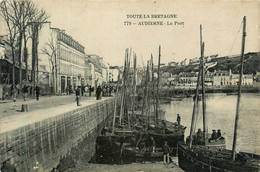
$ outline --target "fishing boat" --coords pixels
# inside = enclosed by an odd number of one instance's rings
[[[130,158],[134,155],[130,152],[123,151],[123,145],[135,146],[136,138],[138,131],[136,127],[133,127],[133,124],[131,124],[129,115],[127,113],[128,106],[127,100],[131,99],[129,95],[129,89],[130,85],[128,85],[129,81],[130,57],[129,49],[127,49],[126,54],[123,75],[123,79],[121,85],[121,91],[120,95],[118,90],[119,84],[119,75],[118,80],[114,108],[114,113],[113,117],[112,126],[106,127],[102,129],[101,135],[97,137],[96,142],[96,161],[99,163],[123,164],[131,163],[134,160]],[[115,158],[110,158],[111,155]]]
[[[249,171],[251,172],[260,171],[260,157],[259,155],[242,152],[237,153],[236,150],[237,128],[239,116],[239,108],[241,93],[241,84],[243,71],[244,51],[244,45],[246,33],[245,31],[246,23],[246,16],[243,19],[243,32],[242,41],[241,60],[240,69],[239,86],[237,103],[235,125],[234,130],[233,145],[232,150],[228,150],[224,148],[218,146],[214,146],[200,145],[192,144],[194,130],[193,132],[194,114],[192,117],[192,123],[190,135],[190,140],[189,144],[178,144],[178,155],[179,165],[183,170],[188,171],[199,171],[197,172],[206,171],[214,171],[218,172],[227,171]]]
[[[177,146],[178,142],[184,142],[184,134],[186,127],[183,126],[176,123],[165,120],[162,120],[158,118],[158,113],[160,108],[159,103],[159,92],[160,72],[160,66],[161,52],[161,48],[159,45],[159,49],[158,68],[158,72],[157,85],[155,101],[155,114],[154,125],[148,125],[148,131],[149,135],[153,137],[155,139],[156,147],[162,148],[164,141],[167,141],[169,146],[172,149],[171,154],[174,155],[176,154]]]
[[[236,154],[236,159],[232,160],[232,150],[223,149],[215,148],[217,147],[210,148],[203,146],[196,145],[191,147],[191,148],[187,145],[182,144],[178,146],[178,159],[179,165],[183,170],[191,172],[197,172],[208,171],[217,172],[230,171],[253,172],[259,172],[260,168],[259,166],[260,160],[260,156],[255,154],[245,153],[241,152]]]

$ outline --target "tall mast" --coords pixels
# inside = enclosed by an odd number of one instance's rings
[[[152,84],[152,92],[151,90],[152,94],[151,93],[152,97],[154,110],[154,116],[155,118],[154,119],[156,124],[156,114],[155,116],[156,108],[156,104],[155,100],[156,102],[155,98],[156,100],[155,95],[155,89],[154,76],[154,72],[152,71],[154,71],[153,56],[151,53],[151,68],[152,76],[151,80]]]
[[[134,117],[134,113],[135,103],[135,99],[136,85],[136,54],[134,53],[133,59],[134,57],[133,62],[134,70],[133,83],[133,87],[132,94],[133,96],[131,110],[132,108],[132,117]]]
[[[146,114],[148,118],[148,124],[150,124],[150,117],[149,110],[150,106],[148,101],[149,97],[149,79],[150,81],[149,77],[150,79],[149,74],[150,76],[149,67],[149,59],[147,62],[147,68],[146,83],[146,94],[145,98],[146,106]]]
[[[204,50],[205,46],[204,41],[202,44],[202,25],[200,25],[200,37],[201,53],[201,74],[202,90],[202,101],[203,117],[203,133],[205,144],[206,144],[208,130],[206,122],[207,122],[206,117],[206,108],[205,91],[205,77],[204,60]]]
[[[124,102],[125,96],[124,98],[125,94],[125,86],[126,76],[126,72],[128,64],[127,61],[128,53],[128,49],[126,49],[125,57],[125,61],[123,74],[122,83],[123,81],[122,86],[121,93],[122,91],[121,98],[121,105],[120,110],[119,123],[121,126],[122,121],[122,117],[124,112]]]
[[[241,88],[243,72],[243,68],[244,54],[245,43],[246,31],[246,16],[244,16],[243,21],[243,27],[242,40],[241,55],[241,59],[240,63],[241,63],[240,67],[239,84],[238,95],[237,99],[236,114],[234,130],[233,144],[232,151],[232,159],[235,160],[236,152],[236,147],[237,135],[237,131],[239,116],[239,109],[241,94]]]
[[[120,76],[118,73],[118,79],[116,93],[115,101],[114,110],[113,123],[112,130],[112,134],[114,134],[115,129],[115,125],[117,110],[117,106],[118,96],[118,92],[119,82]]]
[[[199,92],[200,78],[201,72],[202,60],[200,60],[199,69],[197,79],[196,89],[194,103],[192,115],[192,118],[190,132],[190,138],[189,147],[191,148],[192,145],[193,135],[195,128],[195,121],[197,113],[198,96]],[[204,50],[204,42],[203,44],[201,40],[201,54]]]
[[[158,75],[157,80],[158,78],[157,83],[157,91],[156,106],[156,115],[155,113],[156,120],[157,122],[158,117],[158,113],[159,99],[159,88],[160,74],[160,65],[161,51],[161,47],[159,44],[159,50],[158,65],[158,73],[157,71]]]
[[[131,48],[129,53],[127,57],[128,57],[127,60],[128,60],[127,63],[128,61],[127,70],[126,81],[127,85],[125,85],[126,89],[125,87],[125,99],[124,103],[125,107],[124,110],[126,111],[124,111],[127,116],[127,124],[129,125],[127,125],[130,130],[130,123],[131,125],[130,121],[130,117],[128,111],[128,104],[126,102],[126,96],[130,96],[128,94],[128,89],[130,85],[129,82],[130,65],[130,61],[132,52],[132,48]]]

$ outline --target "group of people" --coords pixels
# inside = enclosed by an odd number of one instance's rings
[[[199,128],[196,134],[196,140],[195,138],[196,144],[200,145],[203,144],[204,144],[204,140],[203,133],[200,128]],[[213,129],[212,131],[214,132],[211,134],[211,139],[210,137],[209,141],[215,141],[222,138],[221,130],[219,128],[217,131]]]
[[[216,130],[212,129],[214,130],[212,130],[213,132],[211,136],[211,140],[216,140],[221,138],[222,137],[221,135],[221,131],[219,128],[216,133]]]
[[[90,85],[91,86],[86,85],[88,86],[78,86],[75,91],[76,97],[77,106],[80,106],[80,96],[85,96],[83,95],[87,96],[87,91],[90,98],[92,96],[92,92],[94,92],[95,88]],[[101,100],[102,96],[112,96],[112,93],[114,89],[111,85],[110,87],[108,86],[103,86],[103,89],[100,84],[96,89],[96,100]]]
[[[26,85],[27,84],[22,85],[21,89],[18,88],[17,85],[13,84],[12,86],[11,84],[10,91],[6,91],[8,90],[6,88],[2,89],[4,90],[3,93],[4,91],[3,95],[4,94],[3,98],[7,98],[5,97],[9,96],[14,100],[12,101],[16,102],[17,95],[21,93],[22,93],[23,99],[25,101],[26,101],[29,93],[32,94],[33,88],[32,86]],[[35,95],[36,95],[36,99],[37,101],[39,100],[40,92],[40,86],[36,85],[38,86],[34,87]]]
[[[97,100],[101,100],[101,98],[102,96],[107,97],[112,96],[112,93],[114,89],[115,88],[111,86],[107,86],[105,85],[102,87],[99,85],[96,90],[96,98]]]

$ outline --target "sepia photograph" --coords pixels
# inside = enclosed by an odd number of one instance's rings
[[[0,172],[221,172],[225,171],[236,172],[260,172],[260,166],[260,0],[96,0],[0,0]]]

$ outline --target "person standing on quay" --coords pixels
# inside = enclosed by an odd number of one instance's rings
[[[38,102],[39,98],[40,92],[40,87],[38,86],[37,85],[35,89],[36,93],[36,99]]]
[[[89,97],[91,97],[92,90],[92,86],[90,85],[88,90],[89,92]]]
[[[96,100],[101,100],[101,96],[102,90],[101,86],[99,85],[96,91]]]
[[[30,86],[24,85],[23,88],[22,87],[24,101],[26,101],[28,94],[28,87]]]
[[[177,121],[178,125],[180,125],[181,119],[181,118],[179,114],[177,114]]]
[[[77,106],[80,106],[80,101],[79,103],[80,95],[80,88],[78,86],[75,93],[76,93],[76,100]]]
[[[84,96],[85,88],[85,86],[83,84],[81,87],[81,96]]]
[[[15,84],[13,84],[11,88],[11,92],[13,97],[13,101],[16,102],[16,98],[18,89],[17,88]]]
[[[165,141],[163,147],[162,146],[163,152],[163,158],[164,164],[165,166],[167,162],[168,165],[169,161],[169,157],[170,149],[167,143],[167,141]],[[167,161],[166,163],[166,159],[167,157]]]

